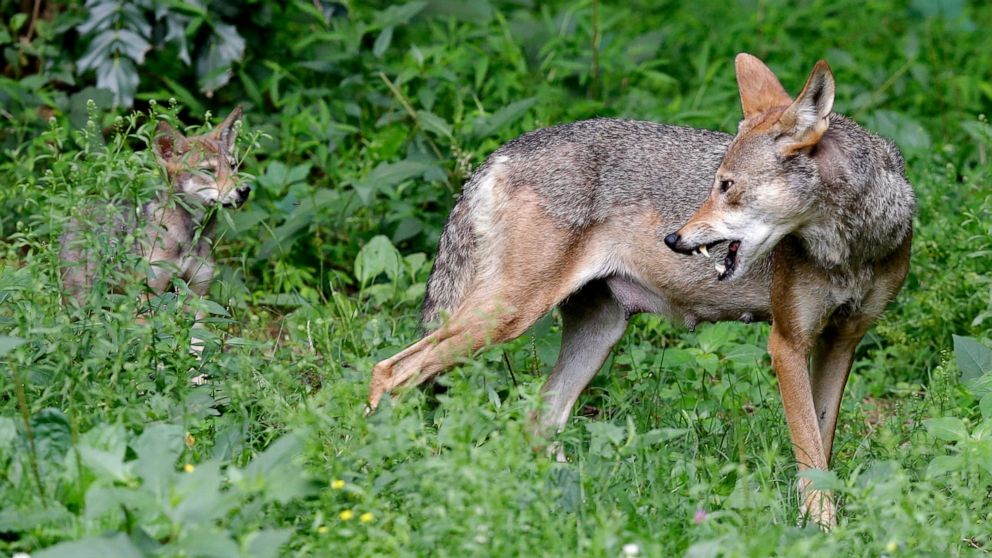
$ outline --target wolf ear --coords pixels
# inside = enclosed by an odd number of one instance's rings
[[[744,118],[747,119],[773,108],[783,107],[791,104],[792,100],[772,71],[758,57],[745,53],[741,53],[736,56],[735,67]]]
[[[829,126],[829,116],[832,110],[835,93],[835,80],[827,63],[821,59],[815,65],[802,91],[797,98],[782,115],[779,120],[786,152],[791,153],[814,146],[818,143]]]
[[[232,111],[225,119],[225,120],[214,129],[212,133],[213,137],[220,142],[229,152],[233,150],[237,134],[237,122],[241,120],[243,113],[243,109],[242,105],[238,105]]]
[[[166,121],[160,121],[157,126],[155,136],[152,143],[153,149],[157,157],[162,160],[167,162],[176,158],[184,148],[185,137]]]

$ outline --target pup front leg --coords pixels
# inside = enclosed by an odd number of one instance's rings
[[[200,298],[204,298],[209,290],[215,271],[215,266],[212,260],[204,258],[192,269],[188,276],[188,285],[191,291]],[[193,335],[191,335],[190,352],[195,355],[198,361],[202,360],[202,354],[205,345],[205,341]],[[200,309],[198,309],[195,314],[193,328],[201,324],[207,313]]]
[[[769,350],[777,378],[799,472],[811,469],[827,469],[827,459],[817,419],[807,364],[810,350],[808,340],[785,333],[777,322],[773,326],[769,341]],[[799,482],[801,500],[800,513],[816,523],[825,530],[836,525],[836,513],[833,499],[830,493],[811,488],[809,479],[803,478]]]

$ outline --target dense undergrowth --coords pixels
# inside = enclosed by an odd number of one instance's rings
[[[415,2],[377,7],[337,2],[155,3],[44,4],[37,20],[1,0],[0,45],[5,54],[0,99],[0,552],[48,556],[563,556],[645,556],[966,555],[988,552],[992,541],[992,350],[992,171],[990,167],[992,84],[987,59],[992,8],[961,2],[718,2]],[[499,144],[529,129],[595,116],[623,116],[733,131],[739,116],[732,61],[739,50],[763,57],[794,93],[818,58],[828,59],[838,80],[836,109],[901,146],[919,202],[910,276],[902,293],[859,348],[839,426],[832,471],[813,479],[841,497],[840,525],[828,535],[798,523],[794,460],[766,350],[767,325],[711,324],[690,332],[652,316],[637,316],[562,436],[570,462],[562,465],[534,450],[526,421],[538,404],[537,391],[558,354],[559,319],[548,315],[516,342],[485,351],[441,380],[441,389],[414,390],[367,419],[362,410],[372,364],[415,339],[418,308],[442,223],[464,178]],[[246,208],[218,213],[220,274],[207,301],[197,301],[181,284],[141,319],[140,284],[94,296],[82,308],[62,302],[56,243],[67,218],[92,203],[145,200],[163,179],[146,145],[158,118],[201,127],[242,102],[248,114],[238,148],[254,192]],[[208,340],[202,361],[187,353],[192,334]],[[194,326],[188,306],[208,311],[207,323]],[[113,20],[91,22],[104,4]],[[211,381],[196,387],[189,378],[202,373]],[[114,269],[134,264],[118,253]]]

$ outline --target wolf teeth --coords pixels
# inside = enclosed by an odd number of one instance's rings
[[[699,252],[706,257],[709,258],[711,257],[706,246],[701,246],[698,248],[698,252]]]
[[[724,274],[726,270],[726,266],[721,262],[717,262],[714,266],[716,270],[720,275]]]

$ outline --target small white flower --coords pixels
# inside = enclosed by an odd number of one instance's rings
[[[11,558],[31,558],[30,554],[23,552],[18,552],[13,554]]]
[[[623,558],[630,558],[638,556],[640,552],[640,549],[638,545],[634,543],[627,543],[622,548],[622,554]]]

